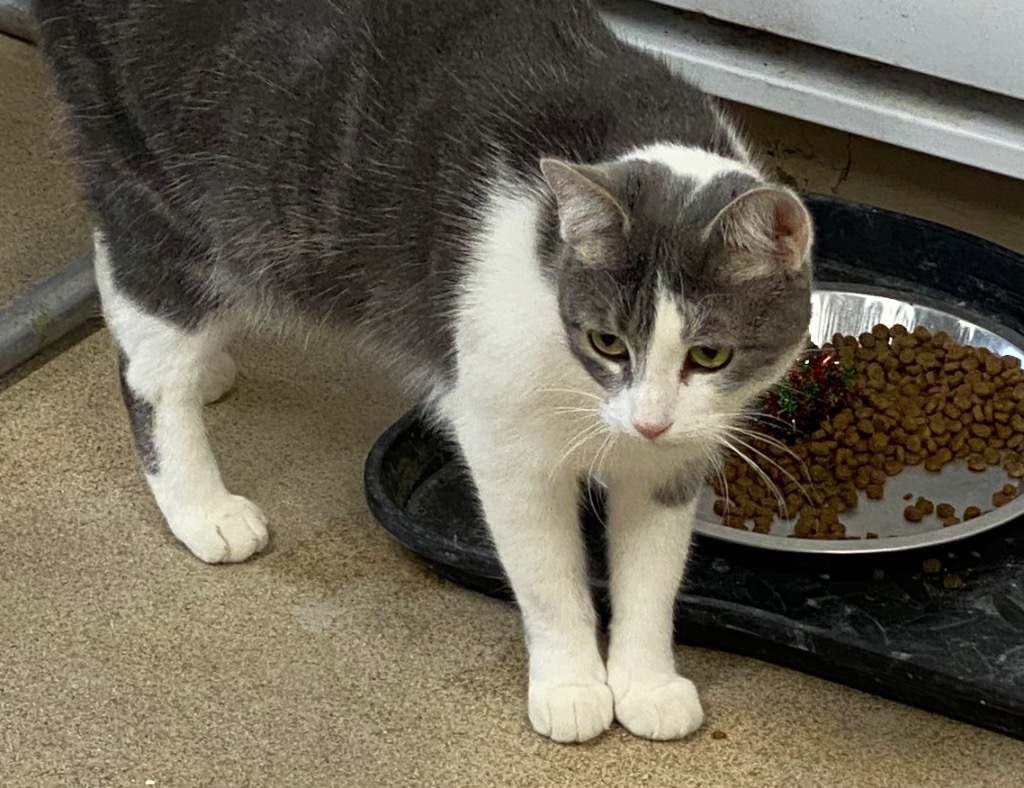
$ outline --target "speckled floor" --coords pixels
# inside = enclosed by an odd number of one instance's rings
[[[376,527],[361,496],[361,464],[373,440],[405,407],[368,362],[351,355],[342,340],[309,353],[256,343],[241,351],[238,390],[210,411],[210,428],[230,486],[260,501],[274,523],[273,551],[243,566],[208,567],[191,558],[164,529],[136,466],[116,384],[108,338],[101,330],[0,390],[0,784],[14,788],[61,786],[445,786],[475,788],[486,786],[1019,786],[1024,768],[1024,743],[766,664],[718,652],[682,648],[680,659],[703,693],[709,720],[701,733],[684,742],[654,745],[615,729],[587,747],[553,746],[529,731],[524,712],[525,666],[519,621],[513,608],[440,581]],[[0,39],[0,162],[0,290],[10,291],[80,249],[87,227],[56,145],[46,82],[30,48]],[[1021,185],[955,168],[961,186],[942,192],[944,166],[922,157],[906,180],[886,157],[902,160],[909,155],[856,140],[853,161],[838,191],[928,216],[952,216],[969,229],[1024,249],[1018,210],[990,199],[995,187],[1020,197]],[[752,129],[777,151],[778,165],[800,184],[828,192],[845,167],[845,137],[751,112]],[[963,186],[973,176],[988,187]]]

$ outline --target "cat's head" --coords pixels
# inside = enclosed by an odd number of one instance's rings
[[[541,171],[553,197],[550,229],[543,254],[550,275],[557,281],[561,316],[572,353],[603,393],[599,414],[612,432],[663,445],[716,438],[723,426],[735,422],[739,413],[778,380],[805,347],[811,313],[812,227],[808,211],[791,191],[765,184],[751,168],[707,154],[703,177],[689,177],[662,163],[632,158],[598,166],[582,166],[551,159],[542,160]]]

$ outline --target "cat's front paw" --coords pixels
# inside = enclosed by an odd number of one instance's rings
[[[605,683],[596,681],[583,681],[575,683],[532,682],[529,691],[529,714],[531,723],[537,732],[557,742],[565,743],[584,742],[601,734],[610,727],[614,714],[614,703],[611,691]]]
[[[202,509],[192,508],[167,518],[172,531],[198,559],[208,563],[220,563],[244,561],[264,548],[269,540],[266,518],[258,506],[242,496],[225,494],[223,498]]]
[[[702,725],[704,716],[696,688],[692,681],[676,675],[625,682],[615,688],[614,714],[619,723],[633,734],[645,738],[657,740],[680,739],[694,732]]]

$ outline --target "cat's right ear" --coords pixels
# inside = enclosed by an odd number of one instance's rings
[[[545,158],[540,161],[540,169],[556,201],[561,237],[585,261],[598,263],[615,259],[628,229],[629,220],[626,211],[614,196],[598,168],[575,164],[552,158]]]

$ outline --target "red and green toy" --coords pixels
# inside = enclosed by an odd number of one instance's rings
[[[855,371],[852,365],[843,363],[832,345],[819,346],[811,345],[778,385],[769,391],[762,400],[761,411],[771,418],[763,426],[782,436],[791,439],[809,435],[844,404]]]

